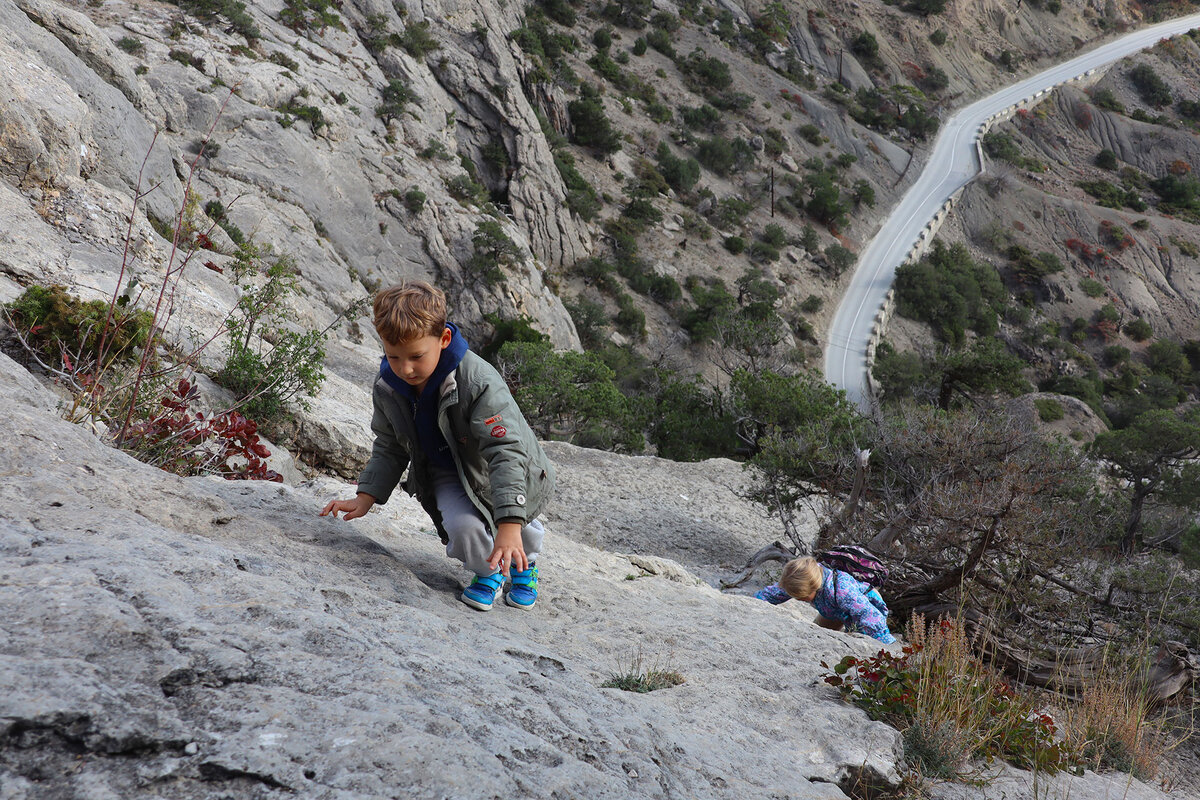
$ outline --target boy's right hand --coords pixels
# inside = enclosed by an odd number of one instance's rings
[[[339,512],[343,512],[343,519],[348,520],[364,516],[375,502],[375,498],[368,494],[360,493],[352,500],[338,500],[330,501],[320,513],[320,517],[332,514],[336,520]]]

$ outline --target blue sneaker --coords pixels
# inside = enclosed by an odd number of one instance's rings
[[[504,596],[507,604],[512,607],[526,610],[534,608],[537,598],[537,592],[538,570],[536,564],[530,564],[528,569],[521,571],[511,570],[511,586]]]
[[[460,597],[462,602],[481,611],[488,611],[492,609],[496,598],[503,588],[505,579],[501,571],[491,575],[476,575],[470,585],[464,589]]]

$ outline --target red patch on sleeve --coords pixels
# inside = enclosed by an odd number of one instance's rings
[[[498,423],[502,421],[501,415],[496,415],[484,421],[484,425],[492,425]]]
[[[491,436],[496,438],[500,438],[504,437],[508,433],[505,427],[498,425],[491,429]]]

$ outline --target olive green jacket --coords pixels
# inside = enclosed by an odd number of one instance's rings
[[[460,481],[468,496],[496,534],[496,523],[504,519],[526,522],[537,517],[552,496],[556,476],[550,462],[499,373],[477,354],[467,351],[457,368],[445,378],[439,390],[438,425],[452,453]],[[432,518],[444,542],[446,538],[438,511],[428,461],[418,443],[411,402],[396,392],[380,376],[374,384],[372,430],[375,436],[371,457],[358,479],[358,491],[374,497],[377,503],[385,503],[408,468],[405,490],[418,499]]]

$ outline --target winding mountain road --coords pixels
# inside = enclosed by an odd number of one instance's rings
[[[921,174],[902,198],[861,253],[853,277],[839,305],[828,333],[825,354],[825,377],[828,382],[846,391],[849,400],[865,410],[873,399],[867,381],[867,352],[877,314],[882,307],[897,271],[927,225],[946,200],[981,172],[976,142],[980,126],[992,117],[1027,98],[1150,46],[1162,39],[1200,27],[1200,14],[1193,14],[1143,28],[1003,89],[960,110],[943,123]]]

